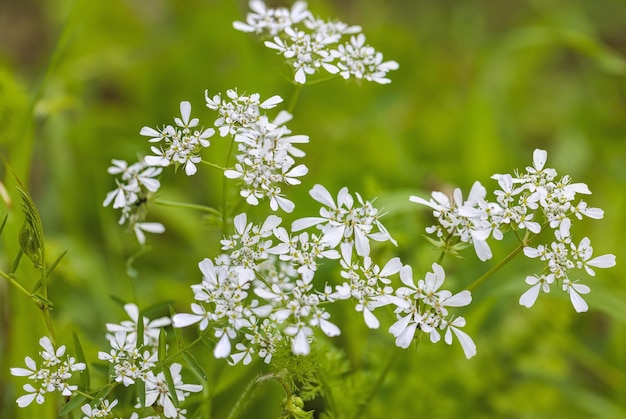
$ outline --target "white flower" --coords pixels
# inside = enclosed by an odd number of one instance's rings
[[[182,365],[174,362],[169,368],[174,388],[172,389],[168,386],[163,373],[159,373],[155,376],[152,372],[149,372],[146,378],[145,395],[145,405],[150,406],[155,403],[163,408],[163,413],[166,418],[177,418],[179,413],[172,400],[172,396],[171,391],[175,391],[177,400],[182,402],[190,392],[198,392],[202,390],[202,386],[193,384],[184,384],[180,373],[182,369]]]
[[[86,366],[84,363],[79,363],[72,357],[65,354],[65,346],[63,345],[55,349],[51,341],[48,337],[44,336],[39,341],[40,346],[44,349],[39,353],[43,360],[42,364],[39,368],[33,358],[26,356],[25,361],[27,368],[10,368],[11,375],[26,377],[34,383],[38,383],[38,388],[29,383],[24,385],[23,389],[28,393],[19,397],[16,401],[19,407],[25,407],[35,401],[39,404],[43,404],[45,394],[51,392],[58,391],[64,396],[71,396],[78,387],[75,385],[70,385],[66,382],[73,376],[73,372],[85,370]]]
[[[137,305],[130,303],[124,305],[124,309],[130,318],[130,321],[126,320],[122,321],[120,325],[116,324],[107,323],[106,327],[109,332],[118,332],[123,331],[127,333],[126,338],[128,342],[137,342],[137,336],[139,313]],[[143,315],[143,322],[144,332],[143,341],[144,345],[157,346],[160,332],[162,328],[170,324],[171,320],[167,317],[151,320]]]
[[[181,117],[174,118],[176,127],[169,125],[164,128],[160,131],[147,127],[143,127],[139,134],[150,137],[150,142],[159,142],[163,144],[158,147],[153,145],[150,150],[155,154],[144,158],[145,163],[150,166],[168,166],[172,164],[184,166],[185,172],[188,176],[194,175],[197,171],[196,165],[201,161],[199,154],[200,150],[210,145],[208,138],[214,135],[215,130],[211,128],[196,130],[191,130],[198,125],[199,121],[197,118],[191,118],[191,103],[184,101],[180,103]]]
[[[536,275],[527,276],[525,282],[532,287],[523,293],[519,300],[519,304],[528,308],[532,307],[535,303],[537,299],[540,292],[549,293],[550,291],[550,284],[554,282],[554,276],[552,274],[545,276],[534,276]]]
[[[166,230],[162,223],[154,222],[138,222],[133,225],[133,231],[134,231],[138,241],[141,245],[145,244],[146,240],[144,232],[157,233],[157,234],[162,233]]]
[[[316,225],[322,227],[323,236],[322,241],[326,243],[332,248],[336,247],[342,241],[353,242],[359,256],[368,256],[370,251],[370,239],[378,241],[390,241],[395,244],[395,242],[379,220],[382,215],[369,201],[364,201],[359,194],[355,195],[360,206],[355,206],[354,198],[349,193],[347,187],[342,188],[338,193],[336,202],[325,187],[321,185],[315,185],[309,192],[311,197],[325,206],[320,209],[320,217],[306,217],[292,222],[292,230],[297,231]],[[373,232],[373,226],[377,228],[379,232]]]

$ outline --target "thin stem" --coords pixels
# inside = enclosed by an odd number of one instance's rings
[[[295,88],[289,103],[287,110],[292,115],[299,97],[300,93],[302,90],[304,85],[302,84],[297,84]]]
[[[156,199],[154,203],[159,205],[173,207],[192,209],[210,213],[217,216],[223,215],[217,210],[211,207],[196,204],[184,203],[179,202]]]
[[[227,189],[228,185],[227,182],[228,178],[224,175],[222,185],[222,235],[226,236],[228,214],[227,201]],[[229,146],[227,156],[225,162],[225,167],[228,167],[233,151],[235,142],[233,137]]]
[[[360,406],[354,418],[360,418],[364,416],[364,413],[367,407],[382,386],[389,373],[393,368],[397,362],[401,355],[393,355],[389,357],[386,364],[377,379],[368,395]]]
[[[188,350],[190,348],[194,346],[201,341],[203,336],[201,335],[200,335],[190,343],[184,347],[179,349],[178,351],[174,353],[169,355],[159,362],[159,364],[166,364],[173,360],[184,352]]]
[[[251,397],[261,383],[273,380],[277,381],[283,388],[287,396],[288,409],[290,408],[291,400],[291,393],[289,389],[283,381],[273,373],[269,373],[257,377],[250,382],[237,401],[227,417],[227,419],[236,419],[243,411],[248,401],[250,401]]]
[[[14,276],[9,275],[4,272],[0,271],[0,276],[4,277],[6,279],[14,286],[23,293],[39,305],[41,303],[35,295],[31,293],[27,290],[12,277]]]
[[[476,280],[465,289],[472,291],[487,279],[497,272],[517,255],[526,245],[522,243],[517,247],[508,255],[496,265]]]
[[[209,166],[217,169],[223,172],[223,171],[227,170],[225,168],[216,164],[205,160],[201,160],[201,164],[202,163]]]
[[[0,276],[6,279],[14,286],[20,291],[30,298],[42,311],[42,312],[50,340],[51,340],[52,344],[56,346],[56,336],[50,315],[50,308],[52,304],[45,296],[39,296],[28,291],[18,282],[15,279],[12,275],[9,275],[4,272],[0,271]]]

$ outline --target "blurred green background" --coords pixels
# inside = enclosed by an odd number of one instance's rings
[[[407,202],[408,195],[460,187],[467,191],[475,179],[492,188],[490,176],[530,165],[534,148],[548,149],[548,165],[588,185],[593,192],[586,202],[606,210],[603,221],[586,220],[573,228],[575,237],[589,236],[597,254],[615,253],[618,266],[583,280],[592,287],[589,313],[576,314],[564,292],[542,295],[530,311],[517,303],[526,276],[541,266],[520,257],[476,290],[473,304],[463,311],[479,354],[467,362],[458,345],[421,343],[418,351],[397,349],[386,329],[393,321],[389,313],[379,331],[369,331],[348,303],[332,313],[344,333],[332,343],[345,352],[351,371],[360,371],[371,384],[389,356],[400,358],[364,415],[371,418],[393,417],[626,418],[626,288],[622,237],[626,232],[626,2],[620,0],[443,0],[333,1],[311,0],[308,5],[315,15],[361,25],[370,44],[401,65],[386,86],[338,81],[303,88],[290,129],[311,136],[304,148],[309,172],[302,185],[285,191],[299,206],[288,220],[317,211],[307,192],[317,182],[334,192],[345,185],[386,208],[385,223],[400,247],[379,252],[381,262],[397,253],[421,278],[437,256],[421,234],[432,221],[426,209]],[[0,0],[0,156],[0,176],[10,195],[0,208],[0,216],[9,215],[0,250],[0,267],[7,272],[17,251],[17,232],[23,220],[14,186],[5,163],[27,184],[42,215],[50,259],[68,249],[50,284],[50,299],[56,303],[53,317],[60,340],[73,351],[71,332],[79,334],[89,360],[96,361],[97,351],[105,349],[104,323],[124,320],[125,313],[110,295],[146,307],[169,300],[179,312],[187,310],[192,296],[188,286],[200,281],[197,262],[218,252],[220,233],[193,211],[153,207],[149,219],[164,222],[167,234],[148,238],[152,249],[135,260],[136,279],[129,276],[124,263],[139,250],[133,236],[116,225],[118,213],[101,205],[106,192],[116,187],[106,170],[112,158],[133,160],[149,146],[138,130],[171,122],[182,99],[191,101],[194,114],[208,127],[215,117],[204,105],[204,89],[214,93],[236,87],[242,92],[290,97],[293,91],[280,58],[251,35],[233,31],[232,21],[245,19],[248,2],[221,0]],[[46,332],[41,316],[31,302],[0,280],[0,418],[56,417],[57,404],[51,403],[19,410],[14,403],[24,381],[8,375],[9,366],[23,366],[24,355],[35,355],[38,339]],[[257,368],[229,367],[223,361],[201,359],[211,376],[214,418],[224,417]],[[206,168],[191,179],[171,174],[164,178],[163,198],[219,206],[222,191],[220,174]],[[507,240],[494,247],[494,259],[482,265],[468,249],[465,260],[445,259],[449,288],[458,290],[472,282],[516,246]],[[266,386],[253,398],[247,417],[277,417],[281,395],[280,387]],[[228,142],[215,136],[204,157],[222,164]],[[19,274],[30,288],[37,275],[23,262]],[[95,383],[105,379],[93,372]]]

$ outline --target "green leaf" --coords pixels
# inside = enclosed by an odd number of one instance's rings
[[[36,267],[40,267],[45,260],[44,251],[44,241],[43,228],[39,214],[35,204],[24,188],[17,186],[17,189],[22,201],[22,209],[25,216],[25,220],[19,232],[19,245],[23,252],[29,257]],[[21,184],[16,177],[17,182]]]
[[[108,384],[101,389],[94,397],[93,402],[96,402],[100,400],[106,399],[106,398],[113,387],[115,385],[111,383],[112,384]]]
[[[116,296],[112,295],[110,295],[110,298],[122,308],[124,308],[125,304],[127,304],[127,302],[120,298]]]
[[[140,407],[144,407],[145,405],[146,394],[145,393],[145,383],[143,380],[139,379],[135,381],[136,390],[138,399],[139,399],[139,403]]]
[[[83,349],[77,334],[73,331],[73,336],[75,347],[76,355],[76,359],[81,363],[85,363],[86,367],[80,374],[81,381],[84,391],[89,391],[90,385],[90,375],[88,365],[85,358]]]
[[[49,276],[56,267],[67,253],[68,251],[69,250],[65,250],[48,268],[46,274],[46,276]]]
[[[170,305],[175,302],[172,300],[166,300],[149,306],[143,309],[144,316],[152,319],[158,316],[161,316],[163,312],[167,310]]]
[[[91,365],[93,369],[105,376],[108,377],[110,376],[111,368],[112,368],[112,364],[108,363],[104,364],[105,363],[94,363]]]
[[[167,348],[166,341],[166,333],[165,329],[161,329],[160,331],[158,345],[158,358],[160,362],[166,358],[166,352]]]
[[[174,405],[177,409],[180,405],[176,392],[173,379],[169,368],[166,364],[162,366],[162,371],[164,375],[166,383],[168,387],[170,394],[170,396]]]
[[[8,219],[8,213],[3,219],[3,220],[0,226],[0,235],[1,235],[3,231],[5,226]]]
[[[179,328],[173,327],[173,328],[178,346],[179,349],[182,349],[184,346],[184,340],[182,332],[183,331]],[[169,308],[170,312],[170,317],[173,318],[176,313],[173,307],[170,304]]]
[[[16,272],[18,268],[21,261],[22,255],[25,253],[21,250],[23,249],[19,249],[18,253],[12,264],[11,270],[11,274],[12,273]]]
[[[138,314],[137,323],[137,348],[140,348],[144,346],[144,318],[143,311],[139,310]]]
[[[194,372],[197,376],[206,382],[207,382],[207,376],[202,367],[192,354],[184,350],[182,354],[188,365]]]
[[[74,397],[59,410],[58,415],[59,417],[67,415],[69,413],[75,409],[81,406],[87,401],[87,397],[83,395],[77,395]]]

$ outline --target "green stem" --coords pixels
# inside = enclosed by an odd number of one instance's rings
[[[290,100],[289,103],[287,110],[292,115],[299,97],[300,93],[302,90],[304,85],[302,84],[297,84]]]
[[[250,401],[253,394],[261,383],[273,380],[277,381],[283,388],[287,397],[288,409],[291,408],[291,392],[285,383],[273,373],[269,373],[257,377],[250,382],[237,401],[227,417],[227,419],[235,419],[240,416],[248,402]]]
[[[229,215],[227,205],[227,191],[228,185],[227,183],[228,179],[224,175],[222,185],[222,235],[225,236],[227,231],[227,220]],[[233,137],[229,146],[227,156],[225,162],[225,167],[228,167],[233,151],[235,142]]]
[[[524,243],[522,243],[517,247],[508,255],[496,265],[476,280],[465,289],[472,291],[487,279],[497,272],[518,254],[527,245]]]
[[[211,207],[196,204],[184,203],[179,202],[157,199],[153,202],[159,205],[173,207],[192,209],[210,213],[217,216],[222,216],[222,214],[217,210]]]
[[[401,355],[392,354],[388,359],[386,364],[377,379],[368,395],[360,406],[354,418],[360,418],[364,417],[364,413],[367,407],[382,386],[389,373],[393,368],[397,362]]]
[[[48,335],[53,345],[56,347],[56,336],[50,315],[50,308],[52,304],[45,295],[39,296],[32,293],[27,290],[18,282],[15,279],[12,275],[9,275],[4,272],[0,271],[0,276],[7,280],[15,287],[30,299],[41,309],[48,332]]]
[[[194,346],[202,340],[202,335],[200,335],[190,343],[182,348],[181,348],[176,352],[172,354],[169,355],[162,360],[157,363],[158,365],[162,365],[167,364],[189,349],[190,348]]]
[[[12,275],[9,275],[4,272],[0,271],[0,276],[4,277],[6,279],[14,286],[23,293],[39,305],[41,303],[38,298],[27,290],[20,284],[14,279]]]
[[[209,166],[217,169],[223,172],[223,171],[227,170],[225,168],[216,164],[205,160],[201,160],[202,163]]]

